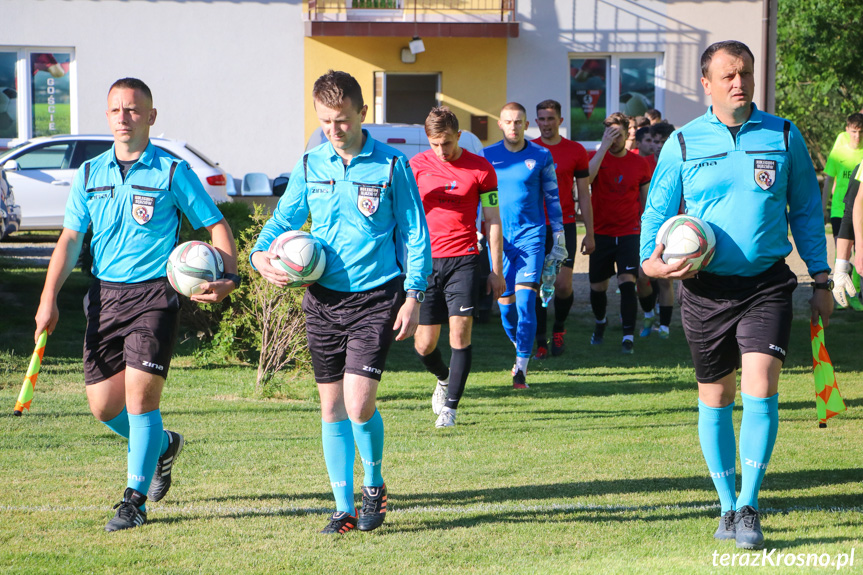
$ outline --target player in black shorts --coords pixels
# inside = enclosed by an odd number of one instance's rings
[[[478,252],[476,218],[480,204],[488,229],[488,240],[492,268],[485,289],[497,299],[506,287],[502,277],[502,239],[499,211],[497,205],[497,178],[493,167],[483,158],[458,147],[459,127],[455,114],[446,107],[433,108],[424,125],[431,149],[412,158],[411,164],[421,195],[431,237],[433,268],[414,341],[415,349],[427,370],[438,378],[432,398],[433,411],[438,417],[435,424],[438,429],[455,426],[456,413],[470,370],[472,356],[471,335],[473,317],[478,294],[479,258],[487,256]],[[449,325],[449,341],[452,353],[448,368],[437,345],[443,323]]]
[[[286,274],[269,263],[276,255],[268,251],[272,241],[285,231],[300,229],[311,216],[311,233],[323,243],[328,259],[324,274],[306,291],[303,301],[309,346],[320,397],[323,453],[336,508],[321,533],[340,536],[356,528],[371,532],[385,522],[389,496],[382,472],[385,425],[375,403],[391,339],[402,340],[414,335],[431,265],[430,247],[420,199],[406,157],[397,150],[374,140],[362,126],[367,110],[358,81],[348,73],[331,70],[317,79],[312,90],[314,108],[327,142],[307,152],[297,164],[271,219],[264,225],[249,259],[266,280],[283,287],[289,282]],[[362,508],[356,510],[354,484],[355,453],[359,451],[363,469]],[[399,260],[397,240],[404,245],[404,259]]]
[[[107,116],[115,141],[111,149],[87,162],[78,170],[67,202],[62,232],[51,258],[36,319],[36,338],[46,328],[50,334],[60,319],[56,296],[77,262],[88,227],[92,226],[93,282],[84,303],[87,322],[84,345],[85,387],[90,410],[99,421],[127,441],[127,485],[114,517],[104,527],[110,532],[139,527],[147,522],[146,500],[159,501],[169,492],[173,464],[184,444],[183,435],[163,428],[160,401],[171,360],[177,329],[179,298],[166,282],[166,262],[176,243],[180,216],[183,212],[196,229],[205,226],[224,261],[225,278],[203,284],[204,293],[192,296],[193,301],[214,303],[223,300],[239,283],[236,265],[236,248],[230,228],[189,166],[157,148],[149,141],[149,129],[157,117],[150,90],[142,80],[127,78],[116,81],[109,90]]]

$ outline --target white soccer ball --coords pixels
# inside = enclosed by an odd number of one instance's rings
[[[17,113],[17,97],[16,93],[13,89],[0,87],[0,137],[17,137],[16,127]]]
[[[698,218],[686,215],[679,215],[671,218],[662,225],[655,240],[665,246],[662,256],[663,261],[668,264],[674,264],[685,258],[692,266],[692,270],[697,271],[707,266],[715,253],[715,235],[710,225]]]
[[[324,272],[326,265],[326,255],[322,243],[316,238],[307,232],[292,230],[279,235],[270,246],[269,251],[276,254],[278,258],[270,261],[274,266],[285,271],[292,281],[288,287],[306,287],[318,280]]]
[[[201,241],[190,241],[179,245],[173,250],[168,259],[167,266],[167,276],[170,284],[177,292],[188,297],[202,292],[201,284],[217,280],[222,277],[224,270],[223,260],[219,252],[209,244]]]

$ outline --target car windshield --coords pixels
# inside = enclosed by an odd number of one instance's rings
[[[211,167],[217,167],[217,163],[212,161],[200,152],[191,146],[186,143],[185,147],[196,156],[204,162]]]
[[[19,144],[0,153],[0,165],[4,162],[9,155],[16,151],[29,142],[23,142]]]

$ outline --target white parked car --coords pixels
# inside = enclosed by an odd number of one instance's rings
[[[77,169],[86,161],[110,149],[114,139],[109,135],[59,135],[33,139],[0,154],[0,165],[4,168],[22,212],[21,230],[61,229],[68,195]],[[163,138],[150,138],[153,144],[176,158],[187,161],[200,180],[208,194],[217,202],[231,201],[227,193],[227,176],[223,169],[183,141]]]

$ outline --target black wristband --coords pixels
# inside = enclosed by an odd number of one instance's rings
[[[240,275],[228,273],[224,273],[221,279],[226,279],[231,281],[235,284],[235,288],[239,288],[242,283],[242,279]]]

